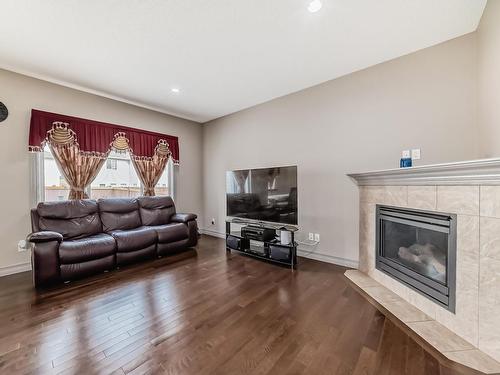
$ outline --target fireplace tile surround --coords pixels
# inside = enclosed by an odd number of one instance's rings
[[[359,270],[427,316],[456,334],[473,347],[500,361],[500,159],[484,160],[391,170],[348,175],[359,184],[359,210],[360,214],[359,227]],[[375,217],[377,204],[457,214],[456,312],[452,313],[375,268],[375,256],[376,240]],[[372,290],[374,300],[390,298],[384,292]],[[419,312],[411,312],[414,316],[418,316]],[[393,307],[397,309],[397,301]],[[364,280],[364,285],[370,281]]]
[[[376,204],[395,205],[402,207],[420,209],[432,201],[436,201],[451,190],[448,186],[444,191],[435,187],[435,198],[430,197],[428,185],[421,190],[412,188],[411,192],[405,187],[398,186],[376,187],[367,186],[360,188],[360,270],[364,272],[430,316],[443,324],[463,337],[474,345],[478,347],[478,316],[479,266],[479,217],[461,214],[462,210],[456,207],[468,207],[458,199],[456,203],[448,199],[443,200],[443,204],[427,207],[428,210],[444,211],[457,214],[457,241],[456,314],[451,313],[394,279],[375,269],[375,216]],[[467,197],[470,193],[468,187],[457,186],[458,190],[462,190]],[[429,199],[424,201],[416,199],[420,195],[427,195]],[[411,193],[410,200],[417,201],[416,205],[407,204]],[[479,189],[476,195],[479,201]],[[460,195],[456,190],[454,196]]]

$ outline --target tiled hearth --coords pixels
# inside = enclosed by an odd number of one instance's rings
[[[496,374],[500,373],[500,363],[495,360],[436,321],[403,299],[362,272],[357,270],[347,270],[345,276],[349,279],[364,293],[374,300],[419,337],[424,340],[432,347],[443,354],[447,359],[482,372],[488,374]]]
[[[360,263],[359,270],[369,277],[364,283],[371,280],[390,290],[399,298],[417,309],[410,312],[416,316],[423,312],[431,321],[445,327],[460,337],[469,346],[466,350],[478,348],[500,362],[500,159],[468,162],[374,172],[350,175],[359,184],[360,228]],[[456,310],[454,314],[375,268],[376,242],[375,213],[377,204],[455,214],[457,218],[456,281]],[[388,297],[382,292],[372,288],[371,293],[382,293],[383,296],[371,295],[376,301]],[[441,343],[439,350],[447,349],[446,343]]]

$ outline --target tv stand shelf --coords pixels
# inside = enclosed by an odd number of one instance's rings
[[[248,256],[273,263],[290,267],[291,269],[295,269],[297,265],[297,244],[294,239],[294,233],[298,229],[295,227],[262,223],[250,223],[237,220],[232,220],[228,219],[226,222],[226,250],[229,252],[236,251]],[[245,225],[251,225],[276,230],[286,230],[291,232],[291,242],[288,244],[283,244],[279,239],[275,238],[263,241],[245,237],[240,231],[232,230],[232,224]],[[251,244],[259,246],[259,251],[254,250]]]

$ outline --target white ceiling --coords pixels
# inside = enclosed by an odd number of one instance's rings
[[[318,13],[308,13],[308,0],[0,0],[0,67],[197,121],[204,122],[288,94],[473,31],[477,28],[487,0],[322,0],[324,6]],[[173,86],[182,90],[177,94],[170,91]]]

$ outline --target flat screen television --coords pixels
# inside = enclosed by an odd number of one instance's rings
[[[230,171],[226,172],[226,183],[227,217],[238,218],[249,221],[262,221],[274,223],[294,225],[298,225],[297,182],[297,166],[287,166],[283,167],[279,167],[252,169]]]

